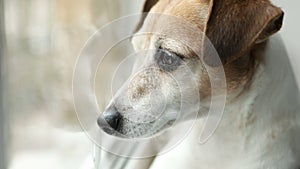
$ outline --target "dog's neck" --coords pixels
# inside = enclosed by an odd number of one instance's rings
[[[280,110],[284,109],[285,111],[292,112],[296,111],[289,109],[295,108],[299,99],[298,89],[288,57],[280,38],[276,36],[267,41],[257,45],[247,55],[253,60],[253,64],[249,64],[244,67],[244,74],[242,71],[239,75],[246,75],[246,79],[243,86],[239,89],[235,89],[228,97],[225,110],[230,113],[226,116],[223,117],[238,122],[241,126],[252,123],[254,119],[251,114],[252,112],[259,113],[253,116],[259,116],[260,122],[265,123],[272,122],[276,116],[280,117],[284,112],[285,114],[285,118],[288,118],[287,113]],[[230,77],[227,76],[227,83],[232,83]],[[234,67],[234,65],[227,65],[230,67]],[[225,67],[225,73],[228,73]],[[283,118],[277,119],[282,121]],[[265,105],[268,105],[267,110]],[[236,119],[242,120],[240,122]],[[242,62],[242,60],[237,62]]]
[[[224,65],[223,66],[226,79],[225,78],[226,88],[226,97],[227,103],[231,103],[239,100],[242,95],[248,91],[252,83],[253,76],[255,76],[256,71],[256,67],[261,63],[260,59],[257,55],[258,52],[253,52],[259,50],[257,49],[261,49],[266,43],[261,43],[263,44],[255,45],[252,50],[242,56],[239,57],[235,60],[231,62]],[[202,89],[201,94],[203,95],[200,95],[203,102],[207,102],[207,105],[211,104],[210,103],[211,96],[210,90],[211,92],[210,80],[209,76],[206,74],[201,78],[200,90]]]
[[[244,55],[238,58],[234,61],[225,65],[224,66],[224,71],[226,76],[227,90],[227,102],[230,103],[236,102],[236,101],[240,103],[241,99],[243,95],[249,93],[250,88],[255,84],[252,83],[256,83],[252,80],[254,79],[256,80],[260,70],[259,68],[263,62],[264,56],[263,54],[266,46],[268,42],[266,40],[265,42],[258,44],[253,47],[251,51],[250,51]]]

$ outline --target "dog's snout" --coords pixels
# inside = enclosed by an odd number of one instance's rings
[[[109,108],[104,111],[102,115],[98,118],[97,122],[99,126],[105,130],[108,126],[107,125],[108,123],[109,127],[117,131],[118,131],[119,127],[120,128],[122,116],[121,117],[120,111],[119,113],[115,107],[116,106],[110,106]]]
[[[104,114],[104,118],[105,120],[110,126],[111,127],[115,130],[117,130],[119,126],[119,123],[121,119],[121,114],[117,111],[108,111],[110,112],[105,112]]]

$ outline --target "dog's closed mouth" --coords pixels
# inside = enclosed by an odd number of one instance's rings
[[[159,119],[158,121],[154,121],[142,123],[133,122],[126,118],[123,118],[119,125],[116,127],[117,126],[112,127],[101,115],[97,120],[98,125],[101,129],[103,131],[107,134],[118,137],[123,138],[143,138],[151,136],[160,132],[165,128],[167,128],[171,126],[177,120],[173,120]],[[127,125],[127,127],[122,126],[123,120]],[[142,128],[144,129],[146,130],[142,130]],[[133,134],[128,134],[131,133]]]

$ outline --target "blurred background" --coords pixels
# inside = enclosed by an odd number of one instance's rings
[[[93,167],[93,144],[83,132],[77,120],[72,98],[72,77],[77,56],[89,37],[102,26],[119,17],[139,12],[144,0],[28,0],[24,1],[18,0],[0,0],[0,27],[1,36],[0,50],[2,55],[1,60],[1,91],[2,95],[0,121],[0,169],[54,169],[88,169]],[[275,4],[283,8],[286,13],[281,33],[289,54],[296,76],[300,73],[300,62],[298,42],[300,26],[298,21],[300,1],[294,0],[273,0]],[[298,75],[296,80],[300,83],[300,79]]]
[[[24,1],[18,0],[2,0],[4,6],[0,16],[5,18],[4,24],[6,41],[6,52],[2,60],[3,90],[4,112],[6,116],[6,150],[7,168],[12,169],[54,169],[62,169],[89,168],[93,159],[93,144],[81,129],[74,110],[72,94],[72,78],[76,59],[80,51],[90,36],[105,24],[122,16],[138,12],[143,1],[105,0],[29,0]],[[4,167],[0,165],[0,169]]]

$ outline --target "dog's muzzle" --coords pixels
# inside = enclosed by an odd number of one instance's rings
[[[113,105],[108,108],[102,114],[97,120],[98,125],[107,133],[110,134],[115,134],[115,133],[120,131],[122,126],[122,117],[120,113],[121,112],[118,112],[116,108]]]

